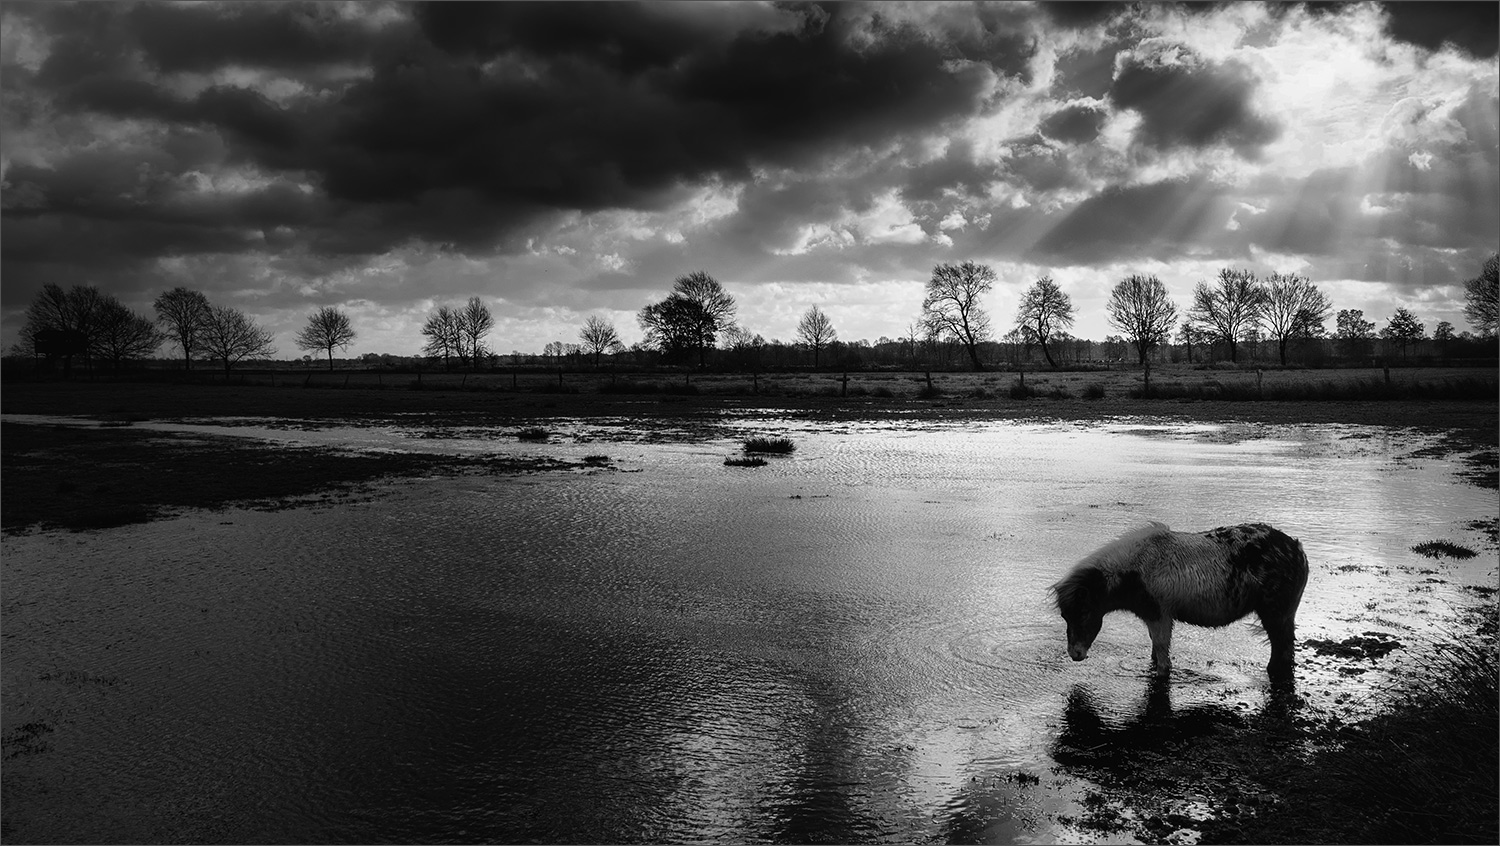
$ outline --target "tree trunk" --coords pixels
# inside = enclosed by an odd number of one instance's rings
[[[977,354],[977,345],[972,341],[965,344],[975,371],[983,371],[983,367]]]
[[[328,362],[330,373],[334,369],[332,357],[332,345],[328,349]]]
[[[1044,340],[1041,340],[1039,343],[1044,354],[1044,356],[1049,366],[1055,368],[1056,365]]]

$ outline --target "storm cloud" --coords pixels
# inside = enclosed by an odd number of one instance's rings
[[[1493,4],[1444,4],[1425,17],[1407,4],[1257,7],[1252,5],[763,3],[13,3],[0,7],[0,221],[0,281],[7,338],[42,282],[97,284],[140,306],[160,286],[195,283],[287,315],[313,304],[375,302],[383,315],[418,315],[436,291],[487,295],[566,315],[603,291],[611,303],[649,296],[679,272],[705,266],[733,284],[891,285],[943,259],[1079,267],[1272,254],[1379,277],[1409,250],[1467,261],[1495,241],[1497,108]],[[1346,252],[1379,248],[1392,259],[1357,263]]]

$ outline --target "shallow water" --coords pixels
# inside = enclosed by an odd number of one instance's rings
[[[1048,842],[1098,839],[1057,818],[1076,815],[1086,783],[1056,768],[1089,717],[1089,742],[1126,730],[1162,701],[1149,695],[1145,628],[1122,614],[1109,618],[1088,662],[1070,663],[1045,588],[1078,557],[1149,518],[1192,530],[1265,520],[1302,539],[1313,565],[1298,636],[1338,639],[1374,628],[1408,638],[1446,621],[1465,584],[1493,584],[1496,553],[1437,563],[1409,551],[1412,543],[1442,538],[1481,547],[1467,521],[1495,516],[1494,493],[1459,482],[1456,461],[1406,457],[1427,442],[1407,432],[1355,427],[1117,423],[809,424],[769,414],[728,416],[710,432],[695,423],[641,430],[628,421],[556,421],[548,444],[517,443],[512,430],[424,430],[419,427],[309,428],[272,421],[165,428],[377,449],[611,457],[615,471],[392,481],[366,502],[271,512],[228,510],[88,533],[36,533],[4,538],[5,839],[17,842],[663,842]],[[1248,622],[1217,630],[1177,627],[1169,708],[1265,709],[1267,646]],[[1304,648],[1298,678],[1304,696],[1338,698],[1380,674],[1346,677]],[[798,451],[755,470],[721,464],[748,433],[792,436]]]

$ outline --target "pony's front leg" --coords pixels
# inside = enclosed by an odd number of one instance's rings
[[[1169,653],[1173,627],[1173,619],[1164,613],[1159,619],[1146,622],[1152,645],[1152,664],[1154,674],[1160,677],[1169,676],[1171,669],[1171,662]]]

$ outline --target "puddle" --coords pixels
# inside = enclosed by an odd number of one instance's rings
[[[1089,769],[1153,742],[1258,725],[1281,708],[1263,673],[1268,649],[1254,625],[1176,629],[1171,686],[1153,687],[1145,627],[1125,615],[1110,616],[1087,662],[1070,663],[1046,588],[1076,559],[1149,518],[1187,530],[1264,520],[1303,540],[1314,570],[1299,619],[1299,638],[1347,648],[1299,649],[1298,696],[1325,713],[1358,716],[1367,692],[1413,659],[1410,645],[1440,629],[1478,586],[1493,586],[1497,552],[1483,537],[1494,494],[1458,480],[1453,459],[1410,455],[1425,443],[1417,436],[1361,427],[963,422],[810,423],[772,413],[734,412],[709,421],[547,420],[547,442],[518,441],[515,428],[423,427],[405,420],[350,428],[258,419],[135,424],[140,428],[358,449],[608,458],[625,473],[403,480],[381,484],[378,497],[336,508],[200,513],[91,533],[35,533],[3,538],[4,726],[27,730],[6,748],[6,838],[18,841],[451,842],[1131,842],[1087,821],[1135,812],[1094,790]],[[1158,836],[1193,843],[1193,822],[1225,811],[1176,787]],[[797,451],[754,469],[722,465],[749,435],[792,437]],[[1482,550],[1474,559],[1422,558],[1411,545],[1439,537]],[[1249,783],[1232,785],[1248,808],[1262,801]]]

